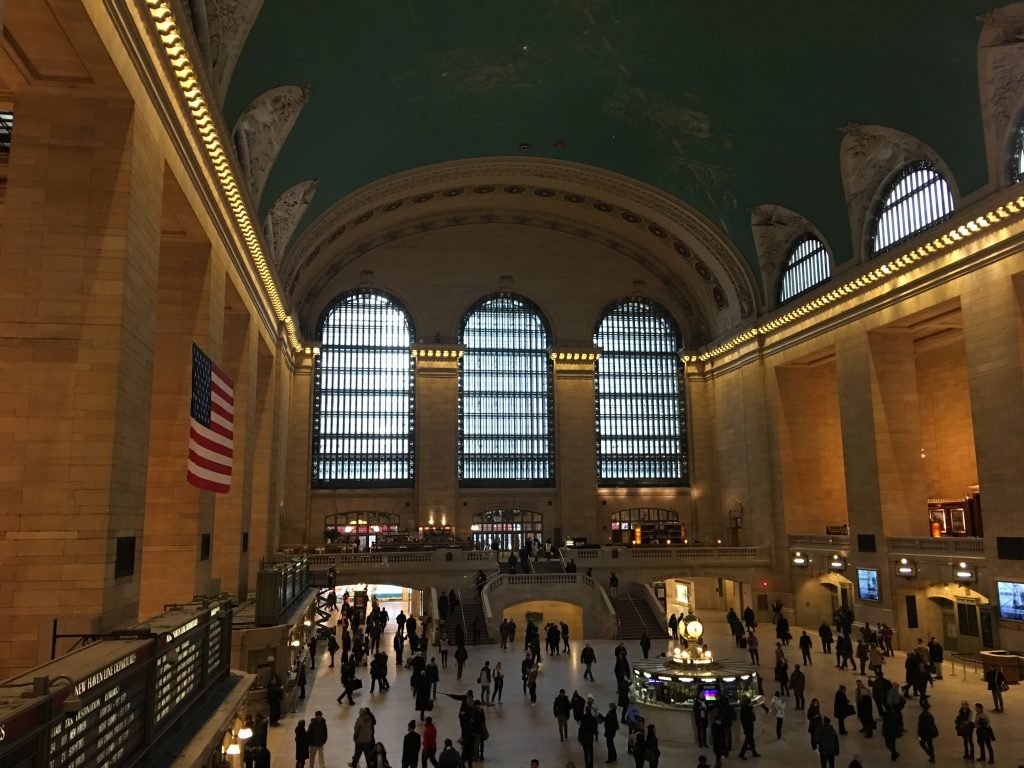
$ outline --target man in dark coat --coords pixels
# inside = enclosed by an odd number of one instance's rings
[[[588,697],[584,710],[579,722],[578,739],[583,749],[584,759],[584,768],[594,768],[594,746],[598,731],[598,723],[594,709],[592,697]]]
[[[852,714],[853,709],[851,705],[844,685],[840,685],[834,697],[834,707],[833,714],[838,723],[840,735],[846,735],[845,719]]]
[[[619,729],[618,714],[614,703],[610,703],[607,711],[603,717],[604,733],[608,755],[607,760],[608,764],[617,760],[617,752],[614,740],[616,734]]]
[[[401,764],[402,768],[417,768],[421,744],[421,738],[416,729],[416,720],[410,720],[408,724],[408,730],[403,740],[402,759]]]
[[[744,737],[744,740],[739,753],[740,759],[746,759],[746,753],[749,749],[755,758],[760,756],[756,749],[755,738],[755,731],[756,715],[750,700],[749,696],[744,695],[741,699],[741,703],[739,713],[740,722]]]
[[[800,665],[794,665],[794,669],[789,678],[789,686],[795,697],[795,710],[805,710],[805,694],[806,680],[804,672],[801,670]]]

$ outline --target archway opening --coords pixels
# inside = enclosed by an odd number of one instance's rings
[[[518,552],[528,541],[541,543],[543,539],[543,514],[535,511],[516,508],[497,508],[474,513],[471,527],[472,539],[474,548]]]
[[[657,545],[682,544],[686,537],[685,527],[679,520],[678,513],[673,510],[660,508],[630,508],[611,513],[610,524],[612,543],[639,545],[646,544]]]
[[[326,542],[343,550],[357,552],[370,550],[382,544],[386,544],[400,534],[400,522],[397,514],[374,511],[351,511],[327,516],[325,520],[324,537]]]

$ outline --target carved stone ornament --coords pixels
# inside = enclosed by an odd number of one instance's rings
[[[308,97],[308,91],[297,86],[280,86],[265,92],[252,101],[240,116],[235,132],[245,131],[248,156],[242,164],[249,172],[248,182],[254,201],[258,204],[273,165]]]
[[[441,227],[493,222],[553,229],[594,241],[640,263],[679,299],[681,311],[691,316],[690,340],[715,338],[754,316],[757,306],[752,272],[730,240],[696,211],[675,198],[635,180],[589,166],[540,158],[486,158],[440,164],[392,176],[363,188],[339,201],[305,229],[285,256],[281,271],[284,287],[302,313],[314,311],[333,276],[383,243]]]
[[[808,233],[825,242],[818,231],[809,220],[789,209],[778,205],[767,204],[755,207],[751,213],[751,227],[763,279],[766,306],[773,306],[777,304],[778,285],[791,248],[797,239]]]
[[[853,238],[854,255],[859,261],[864,259],[868,235],[866,228],[872,209],[883,190],[883,185],[900,169],[911,162],[925,160],[931,163],[942,173],[949,185],[955,204],[960,200],[954,177],[945,162],[932,148],[912,135],[886,126],[850,124],[845,128],[840,150],[840,165]]]
[[[223,105],[235,66],[253,25],[263,6],[264,0],[204,0],[209,38],[210,55],[212,59],[210,65],[213,75],[213,82],[218,104]]]
[[[270,224],[267,229],[268,241],[271,247],[273,262],[278,265],[299,221],[315,195],[319,182],[313,178],[296,184],[281,194],[271,207],[268,213]]]
[[[1012,150],[1012,139],[1020,120],[1024,119],[1024,3],[1016,3],[995,10],[985,15],[978,48],[979,83],[987,156],[991,182],[999,186],[1009,181],[1008,153]]]

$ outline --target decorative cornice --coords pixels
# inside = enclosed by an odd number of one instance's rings
[[[267,298],[279,322],[285,326],[291,346],[296,351],[302,349],[293,320],[286,312],[270,267],[265,257],[261,234],[251,219],[246,199],[238,183],[221,135],[221,124],[210,108],[196,69],[186,48],[168,0],[144,0],[149,17],[166,58],[164,64],[170,69],[178,89],[178,97],[183,113],[191,116],[193,128],[205,148],[207,169],[219,184],[222,196],[234,218],[234,229],[261,281]]]
[[[850,278],[840,285],[811,298],[789,310],[761,324],[754,326],[700,352],[691,352],[683,359],[689,362],[710,362],[749,342],[765,338],[784,329],[792,323],[804,320],[842,303],[854,300],[885,283],[893,283],[912,267],[952,254],[955,261],[961,261],[967,257],[965,246],[977,241],[994,227],[1004,227],[1024,220],[1024,194],[1019,194],[997,205],[985,206],[979,203],[973,211],[961,211],[931,230],[927,230],[911,243],[911,248],[878,265]],[[1020,192],[1019,188],[1011,187],[1003,193]]]
[[[578,164],[539,158],[485,158],[440,164],[388,177],[365,187],[339,201],[306,229],[284,257],[284,274],[288,294],[307,293],[308,283],[317,281],[318,263],[327,263],[349,251],[352,237],[361,230],[381,230],[387,226],[379,221],[404,217],[410,208],[434,209],[456,199],[464,207],[472,205],[495,210],[515,199],[544,200],[556,210],[572,208],[591,211],[623,223],[636,242],[649,241],[652,253],[661,254],[667,264],[677,264],[680,258],[689,260],[699,279],[691,286],[703,285],[712,306],[730,318],[718,318],[730,324],[752,317],[756,310],[755,281],[749,267],[731,242],[697,211],[657,189],[618,174]]]

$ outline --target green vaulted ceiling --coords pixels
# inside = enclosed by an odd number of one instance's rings
[[[482,156],[519,155],[525,143],[531,156],[548,156],[606,168],[657,186],[700,210],[734,241],[752,265],[756,264],[749,209],[769,202],[790,208],[812,220],[835,247],[837,260],[849,258],[851,239],[839,168],[841,129],[849,123],[882,124],[910,133],[933,147],[947,162],[965,195],[987,183],[976,68],[979,15],[1006,3],[981,0],[417,0],[266,0],[238,62],[224,109],[231,126],[251,99],[278,85],[309,86],[310,97],[274,166],[259,206],[264,214],[278,195],[302,179],[318,178],[320,187],[295,236],[343,196],[386,175],[434,163]]]

